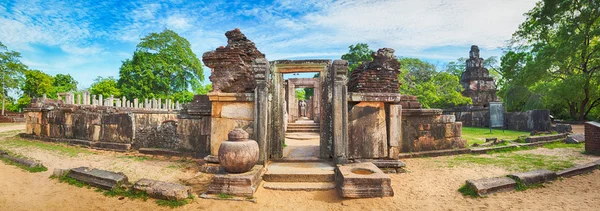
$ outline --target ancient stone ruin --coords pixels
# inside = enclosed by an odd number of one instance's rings
[[[251,68],[251,65],[254,59],[266,57],[258,50],[253,42],[248,39],[238,28],[227,32],[225,34],[228,40],[228,44],[224,47],[222,46],[213,51],[207,52],[203,54],[202,59],[205,65],[211,69],[211,74],[210,79],[213,84],[213,91],[218,92],[234,93],[243,92],[253,92],[255,86],[254,75]]]
[[[464,88],[463,95],[472,98],[473,106],[478,107],[487,107],[489,102],[494,102],[498,101],[494,79],[489,75],[489,70],[483,66],[484,59],[480,58],[480,51],[477,45],[472,45],[469,53],[470,57],[466,62],[466,71],[462,73],[461,80],[461,84]]]
[[[382,48],[372,54],[373,60],[372,62],[366,62],[362,64],[354,70],[352,71],[348,85],[348,92],[374,93],[398,93],[399,87],[398,75],[400,72],[400,64],[394,53],[394,49],[388,48]]]

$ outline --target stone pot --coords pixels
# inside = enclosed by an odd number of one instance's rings
[[[237,128],[228,133],[228,141],[222,142],[219,148],[218,155],[219,162],[222,167],[226,171],[230,173],[243,173],[248,171],[252,169],[258,160],[259,154],[259,148],[257,142],[249,139],[249,134],[241,129]]]

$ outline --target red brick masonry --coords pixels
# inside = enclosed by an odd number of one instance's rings
[[[587,153],[596,154],[600,154],[600,123],[596,122],[586,122],[585,125],[585,150]]]

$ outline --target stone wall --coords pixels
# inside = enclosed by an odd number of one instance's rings
[[[373,60],[372,62],[365,62],[351,72],[348,84],[348,92],[371,93],[398,93],[400,85],[398,79],[400,64],[394,53],[394,49],[388,48],[382,48],[372,54]]]
[[[532,110],[524,112],[504,112],[504,121],[505,129],[509,130],[528,131],[548,131],[552,130],[552,124],[549,110]],[[457,121],[462,122],[465,127],[489,127],[489,112],[487,108],[459,108],[455,109],[444,110],[444,114],[449,115],[454,115]]]
[[[81,105],[65,104],[62,100],[34,99],[25,111],[26,123],[26,134],[44,140],[73,143],[100,148],[124,150],[144,148],[162,148],[190,152],[200,155],[206,153],[210,145],[209,140],[210,133],[205,132],[210,130],[210,114],[190,116],[185,109],[181,110],[186,118],[177,117],[180,111],[168,110],[155,110],[127,107],[122,107],[91,105]]]
[[[586,122],[584,127],[585,133],[585,152],[593,154],[600,155],[600,123],[596,122]]]
[[[448,149],[458,148],[462,148],[466,147],[466,140],[462,139],[462,122],[455,122],[454,116],[450,115],[442,115],[442,110],[438,109],[402,109],[402,142],[400,150],[402,152],[413,152]]]

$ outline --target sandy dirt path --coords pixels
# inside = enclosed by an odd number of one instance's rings
[[[25,123],[0,123],[0,133],[3,132],[18,130],[25,130],[26,128],[26,127]]]
[[[410,173],[391,175],[395,192],[395,197],[383,198],[347,200],[340,199],[334,191],[298,192],[268,190],[261,188],[256,193],[257,203],[196,199],[190,204],[175,210],[546,210],[597,210],[600,200],[600,171],[563,180],[558,180],[541,188],[517,192],[500,193],[486,198],[473,199],[464,197],[457,192],[457,188],[464,184],[465,179],[473,179],[498,176],[508,173],[504,169],[491,167],[474,166],[474,168],[466,167],[457,167],[449,168],[441,166],[439,162],[447,158],[426,158],[406,160]],[[103,196],[92,189],[79,188],[48,179],[51,171],[39,173],[29,173],[12,166],[0,164],[0,210],[165,210],[172,209],[157,206],[152,200],[144,202],[139,200],[133,201],[128,199],[120,200]]]

